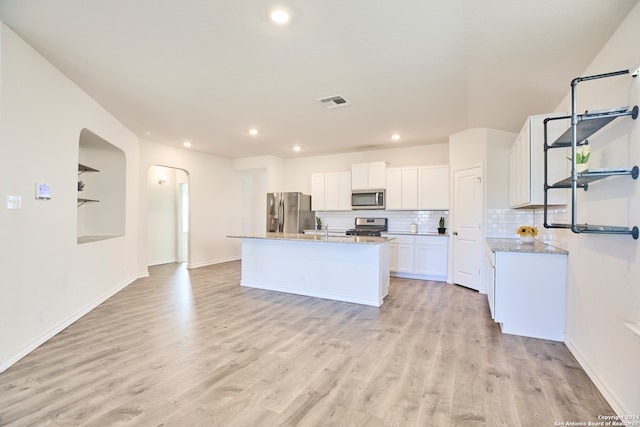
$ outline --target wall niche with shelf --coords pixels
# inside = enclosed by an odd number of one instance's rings
[[[126,159],[123,151],[86,128],[80,132],[78,150],[77,244],[82,244],[121,236],[125,235],[125,203],[126,181]]]

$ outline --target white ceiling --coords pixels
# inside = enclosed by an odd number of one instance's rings
[[[638,0],[318,0],[0,0],[0,19],[141,138],[178,146],[186,139],[192,141],[192,149],[230,158],[269,154],[289,157],[445,142],[449,135],[471,127],[489,127],[517,132],[528,115],[553,111],[569,90],[570,79],[579,76]],[[287,26],[277,26],[268,19],[269,11],[278,3],[291,10],[292,20]],[[342,94],[352,105],[328,111],[316,99]],[[389,138],[395,131],[403,136],[397,143]],[[252,126],[261,132],[254,138],[247,133]],[[291,151],[295,143],[302,147],[300,154]]]

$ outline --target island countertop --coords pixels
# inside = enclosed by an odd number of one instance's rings
[[[394,239],[389,237],[361,236],[325,236],[324,232],[319,231],[317,234],[287,233],[266,233],[242,235],[227,235],[228,238],[254,239],[271,240],[282,240],[306,242],[339,243],[346,244],[357,244],[376,245],[385,243]]]

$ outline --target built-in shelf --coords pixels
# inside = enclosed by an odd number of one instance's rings
[[[637,225],[633,227],[584,224],[578,224],[577,219],[577,189],[581,188],[587,191],[589,183],[609,177],[628,175],[634,180],[638,178],[639,172],[638,166],[634,166],[630,169],[599,169],[577,172],[576,154],[578,146],[590,144],[587,139],[619,117],[629,116],[635,120],[638,116],[638,106],[614,108],[607,110],[594,111],[583,114],[577,114],[576,88],[580,82],[630,74],[629,69],[615,72],[574,79],[571,84],[572,115],[544,119],[544,228],[571,229],[574,233],[613,234],[631,235],[635,239],[639,239],[639,231]],[[572,199],[572,209],[571,224],[557,223],[548,223],[548,191],[557,189],[571,189]],[[551,185],[548,182],[548,150],[555,148],[571,148],[571,176]],[[571,127],[549,145],[547,138],[547,126],[549,121],[571,119]]]
[[[100,172],[99,170],[85,165],[78,162],[78,176],[86,172]],[[77,197],[77,208],[87,203],[99,202],[99,200],[93,199],[83,198]],[[83,190],[80,185],[81,181],[78,181],[78,192],[84,191]]]
[[[78,207],[87,203],[98,202],[99,202],[99,200],[82,198],[77,198]]]
[[[99,170],[82,164],[78,163],[78,175],[79,175],[85,172],[100,172]]]
[[[625,321],[624,325],[633,332],[637,335],[640,336],[640,323],[636,323],[634,324],[626,322]]]
[[[82,128],[78,139],[77,176],[77,243],[82,244],[113,238],[125,234],[126,202],[126,157],[124,151],[88,129]]]
[[[78,236],[77,241],[78,244],[82,244],[94,242],[104,240],[111,239],[116,237],[120,237],[121,236],[113,235],[100,235],[98,236],[89,235],[85,236]]]

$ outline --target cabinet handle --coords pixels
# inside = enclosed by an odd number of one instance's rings
[[[457,235],[456,236],[459,234],[457,233],[459,232],[455,231],[454,230],[453,235]]]

